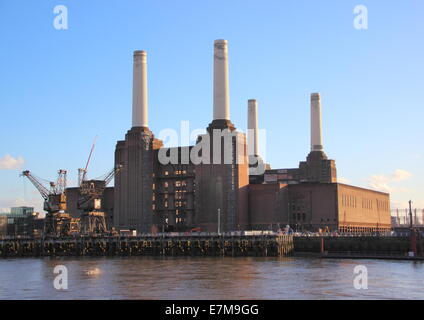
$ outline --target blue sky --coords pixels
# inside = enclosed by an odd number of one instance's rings
[[[245,130],[247,100],[255,97],[259,102],[259,126],[267,130],[267,160],[273,168],[296,167],[309,151],[309,94],[320,91],[322,97],[324,145],[327,155],[336,160],[339,177],[350,184],[390,191],[393,204],[403,206],[411,198],[418,207],[424,207],[423,128],[424,104],[424,2],[420,0],[390,1],[365,0],[275,1],[226,0],[178,1],[165,0],[147,1],[88,1],[76,0],[10,1],[0,0],[0,106],[1,110],[0,143],[0,208],[26,204],[41,207],[41,199],[29,182],[17,176],[22,169],[28,169],[46,179],[54,179],[59,168],[68,169],[70,184],[76,184],[77,168],[84,166],[94,137],[99,136],[89,172],[90,177],[101,176],[113,167],[113,154],[116,141],[123,138],[131,123],[132,51],[139,49],[148,51],[149,101],[149,125],[155,133],[168,128],[179,129],[181,120],[190,120],[190,129],[205,128],[212,119],[212,61],[213,40],[222,38],[229,41],[231,116],[236,127]],[[55,5],[65,5],[68,9],[68,30],[56,30],[53,26]],[[354,7],[361,4],[368,8],[368,30],[354,29]]]

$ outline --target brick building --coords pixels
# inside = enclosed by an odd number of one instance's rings
[[[144,51],[134,51],[132,126],[123,140],[117,142],[115,152],[115,165],[123,165],[121,172],[115,179],[114,191],[107,194],[105,202],[113,209],[113,225],[119,230],[136,230],[140,233],[162,231],[185,231],[195,228],[211,232],[253,229],[266,230],[276,230],[287,225],[299,230],[334,230],[356,232],[391,229],[388,194],[337,183],[337,175],[335,161],[328,158],[323,149],[321,123],[321,96],[317,93],[311,94],[311,150],[305,161],[301,161],[298,168],[282,169],[272,169],[261,161],[258,151],[256,137],[253,157],[259,159],[256,166],[262,165],[264,170],[256,170],[247,151],[247,136],[236,129],[230,118],[228,60],[227,40],[216,40],[214,46],[214,72],[213,119],[207,128],[205,134],[199,136],[195,145],[184,147],[164,148],[162,142],[156,138],[148,126],[147,83],[147,57]],[[249,99],[249,128],[257,132],[257,102]],[[177,161],[163,161],[175,157]]]

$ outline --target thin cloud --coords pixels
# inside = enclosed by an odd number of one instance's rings
[[[0,212],[4,212],[5,213],[10,212],[10,208],[13,207],[26,206],[30,207],[34,207],[34,210],[39,212],[43,212],[42,206],[43,202],[42,198],[40,197],[25,199],[21,197],[16,198],[0,199]]]
[[[392,200],[391,203],[391,208],[392,210],[401,209],[401,210],[405,209],[409,207],[409,205],[408,201],[402,201]]]
[[[391,208],[394,209],[400,209],[404,210],[405,209],[409,210],[409,201],[407,200],[403,201],[399,201],[393,200],[391,203]],[[412,202],[412,209],[415,210],[415,209],[424,210],[424,201],[422,200],[415,200],[413,197]]]
[[[386,175],[381,174],[379,175],[373,175],[368,178],[368,186],[373,189],[390,193],[393,192],[407,192],[407,189],[403,188],[399,188],[392,185],[394,183],[409,179],[412,175],[411,173],[405,170],[400,169],[396,169],[393,173]]]
[[[5,170],[12,170],[21,169],[23,164],[25,163],[25,161],[23,157],[19,157],[15,158],[8,154],[7,153],[4,157],[0,158],[0,169]]]
[[[350,184],[350,180],[344,177],[338,177],[337,180],[338,183],[346,184]]]

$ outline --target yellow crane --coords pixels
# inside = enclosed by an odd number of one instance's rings
[[[66,179],[67,171],[62,169],[58,171],[58,177],[56,182],[49,182],[50,190],[45,187],[41,181],[42,180],[47,181],[36,177],[28,170],[23,171],[21,175],[27,177],[40,193],[44,200],[43,208],[46,212],[46,215],[44,225],[44,236],[57,237],[69,235],[70,221],[70,216],[66,212]]]

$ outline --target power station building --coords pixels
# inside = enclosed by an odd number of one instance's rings
[[[323,149],[321,122],[321,96],[317,93],[311,94],[311,150],[305,161],[300,162],[298,168],[272,169],[262,160],[258,152],[258,108],[256,100],[248,100],[248,134],[239,131],[230,120],[228,53],[227,40],[216,40],[214,44],[213,93],[213,118],[206,129],[206,133],[198,136],[196,143],[192,146],[165,148],[148,127],[147,56],[145,51],[134,51],[133,73],[132,127],[127,132],[124,140],[117,142],[115,152],[115,165],[123,165],[121,172],[116,176],[114,189],[109,192],[108,206],[113,209],[113,225],[118,230],[136,230],[139,234],[160,231],[187,231],[193,229],[209,232],[247,230],[277,230],[289,224],[293,229],[315,231],[319,230],[361,232],[390,230],[391,224],[388,194],[338,183],[335,161],[328,158]]]

